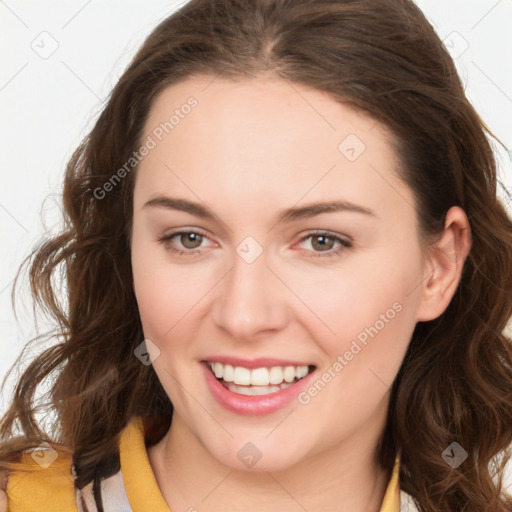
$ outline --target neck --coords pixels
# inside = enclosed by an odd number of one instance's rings
[[[306,510],[310,512],[329,510],[340,512],[379,512],[387,486],[389,474],[374,461],[373,449],[376,443],[367,443],[369,432],[359,431],[338,446],[312,456],[291,467],[278,471],[241,471],[222,464],[212,457],[179,417],[175,415],[168,433],[158,444],[148,448],[148,456],[163,496],[173,512],[200,511],[207,508],[209,512],[264,509],[268,512],[280,512],[284,510]]]

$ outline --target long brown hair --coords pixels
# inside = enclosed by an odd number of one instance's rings
[[[132,354],[144,337],[131,282],[130,240],[135,166],[100,199],[97,192],[141,145],[141,131],[155,97],[166,87],[193,76],[207,75],[239,80],[269,73],[322,91],[385,124],[395,136],[394,147],[401,161],[401,177],[414,191],[422,237],[435,237],[443,228],[445,214],[451,206],[461,206],[469,217],[473,242],[457,291],[445,312],[437,319],[417,324],[401,368],[393,384],[387,423],[376,454],[380,466],[389,470],[399,449],[401,454],[400,487],[413,497],[421,512],[503,512],[512,510],[512,502],[501,493],[500,467],[491,465],[500,452],[507,456],[512,440],[512,348],[503,330],[512,314],[512,223],[497,195],[498,180],[494,154],[487,136],[492,135],[468,101],[451,58],[421,11],[409,0],[193,0],[164,21],[150,34],[113,90],[95,126],[74,153],[66,169],[63,193],[64,229],[34,249],[20,269],[27,265],[34,303],[55,319],[55,344],[32,361],[16,383],[12,403],[0,422],[2,468],[15,470],[16,455],[23,449],[38,446],[42,440],[61,444],[73,454],[78,488],[119,470],[118,437],[131,418],[143,415],[149,445],[159,441],[171,425],[172,406],[151,365],[144,365]],[[441,454],[454,440],[469,453],[467,460],[455,469],[444,461]],[[34,416],[44,410],[53,414],[52,432],[48,434]],[[54,279],[59,276],[67,283],[66,306],[58,300]],[[48,399],[35,401],[36,387],[50,379]],[[95,494],[101,511],[101,496]]]

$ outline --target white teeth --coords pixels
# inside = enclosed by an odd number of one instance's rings
[[[218,376],[218,378],[222,378],[227,382],[233,382],[234,380],[234,370],[233,366],[229,365],[223,365],[219,363],[216,363],[220,365],[221,371],[219,372],[222,374]]]
[[[238,366],[234,367],[230,365],[217,362],[209,362],[208,364],[217,378],[222,379],[228,383],[234,383],[234,385],[247,386],[270,386],[268,385],[278,386],[284,382],[291,383],[297,379],[301,379],[307,375],[309,370],[307,365],[301,366],[292,366],[250,369]]]
[[[234,370],[234,376],[233,381],[235,384],[242,385],[250,385],[251,383],[251,370],[248,369],[243,367],[235,367]]]
[[[269,376],[269,380],[270,384],[278,384],[282,382],[283,380],[283,372],[281,367],[273,367],[270,369]]]
[[[250,381],[251,379],[251,385],[255,385],[262,386],[267,385],[269,382],[269,370],[266,368],[259,368],[251,371],[251,376]]]
[[[228,389],[232,392],[240,394],[249,396],[264,395],[274,393],[286,388],[292,385],[291,383],[287,383],[283,382],[279,386],[275,385],[269,386],[239,386],[233,383],[228,383],[222,384]]]
[[[212,368],[214,372],[216,377],[218,378],[222,377],[223,373],[223,369],[221,364],[217,362],[213,364]]]
[[[292,382],[295,377],[295,368],[291,366],[288,366],[284,368],[283,375],[285,381],[288,382]]]

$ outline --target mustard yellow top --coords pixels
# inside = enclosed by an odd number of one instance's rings
[[[79,512],[78,498],[73,482],[71,454],[58,452],[58,457],[47,467],[43,467],[39,464],[37,455],[25,452],[22,461],[36,470],[29,472],[13,472],[9,474],[6,490],[8,512]],[[116,511],[116,503],[122,505],[117,510],[126,510],[126,497],[132,512],[171,512],[161,493],[149,462],[145,446],[143,425],[141,418],[134,418],[123,430],[120,437],[120,473],[123,490],[119,494],[119,502],[115,491],[114,497],[110,497],[108,509]],[[400,512],[400,492],[398,482],[400,458],[397,456],[394,468],[386,490],[380,512]],[[2,502],[0,497],[0,508]]]

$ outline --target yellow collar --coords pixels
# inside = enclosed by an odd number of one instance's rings
[[[134,418],[127,427],[123,430],[120,441],[120,459],[122,475],[128,498],[134,512],[143,512],[149,510],[153,512],[171,512],[162,496],[149,462],[145,446],[142,418]],[[391,477],[386,490],[380,512],[400,512],[400,491],[398,481],[400,462],[400,457],[397,455]]]

